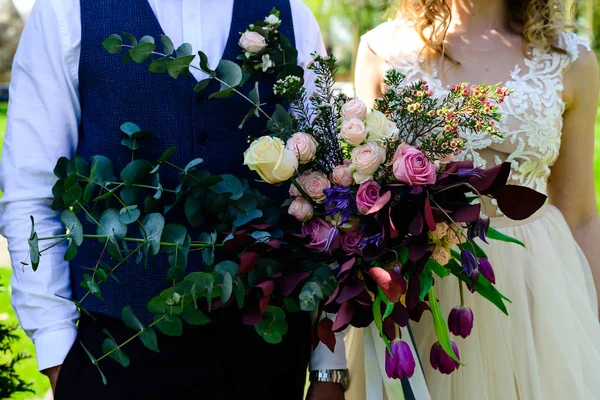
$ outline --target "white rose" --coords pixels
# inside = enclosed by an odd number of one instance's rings
[[[368,140],[377,142],[380,144],[383,139],[389,139],[395,134],[397,130],[394,124],[390,122],[385,115],[379,111],[371,111],[367,116],[365,122],[368,135]]]
[[[364,119],[367,113],[367,108],[364,102],[358,99],[354,99],[344,104],[341,110],[343,120],[348,121],[355,118],[360,120]]]
[[[353,150],[351,155],[352,161],[350,168],[351,171],[355,170],[357,172],[362,175],[373,175],[385,160],[386,157],[385,150],[378,146],[373,142],[368,142],[365,144],[357,147]]]
[[[270,25],[275,25],[279,23],[281,21],[276,15],[272,14],[271,14],[264,20],[265,22],[266,23]]]
[[[264,37],[258,33],[253,31],[247,31],[242,34],[240,39],[239,44],[242,48],[248,52],[253,53],[257,53],[263,50],[268,46]]]
[[[364,123],[360,119],[353,118],[353,119],[343,122],[341,129],[341,137],[348,143],[354,146],[358,146],[364,142],[366,138],[367,134]]]
[[[315,156],[318,143],[316,141],[313,136],[302,132],[298,132],[291,136],[288,140],[286,144],[286,148],[294,153],[298,159],[301,164],[305,164],[310,162]]]
[[[244,165],[247,165],[252,171],[256,171],[264,181],[273,184],[277,184],[288,180],[296,174],[298,169],[298,161],[294,153],[286,149],[282,140],[278,138],[273,138],[269,136],[263,136],[251,144],[244,154]]]

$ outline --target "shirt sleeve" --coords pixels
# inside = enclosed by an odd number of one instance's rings
[[[326,50],[318,23],[310,10],[301,0],[293,0],[290,2],[292,11],[295,31],[296,46],[298,50],[298,65],[305,69],[305,74],[304,78],[307,91],[309,95],[315,91],[315,73],[307,68],[309,64],[313,59],[312,53],[317,53],[326,57]],[[334,352],[331,352],[328,347],[321,342],[311,354],[310,370],[322,370],[343,369],[347,368],[344,340],[345,332],[336,333],[336,343]],[[334,320],[336,315],[327,315],[330,319]]]
[[[63,156],[69,157],[76,151],[78,134],[79,102],[75,79],[76,67],[67,61],[72,55],[65,50],[71,37],[66,30],[67,23],[59,18],[52,0],[38,0],[32,10],[22,36],[14,61],[11,79],[7,126],[0,169],[0,189],[4,192],[0,204],[0,232],[7,238],[14,272],[11,280],[12,290],[12,304],[25,331],[35,344],[39,370],[62,364],[76,337],[76,321],[79,315],[76,307],[72,302],[58,297],[71,298],[69,264],[63,260],[65,249],[63,244],[43,252],[38,269],[35,273],[30,266],[21,263],[28,260],[28,239],[31,227],[30,216],[35,219],[35,228],[40,238],[66,233],[57,213],[51,209],[53,186],[56,180],[53,170],[57,160]],[[40,245],[50,245],[52,241],[43,241]]]

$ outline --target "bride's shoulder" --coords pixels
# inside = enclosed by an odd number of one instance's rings
[[[565,51],[567,58],[567,62],[570,64],[575,63],[580,57],[589,58],[588,53],[592,53],[593,54],[591,46],[589,41],[583,37],[575,33],[566,31],[562,31],[559,35],[558,40],[558,47]]]
[[[362,36],[362,44],[367,46],[376,55],[386,60],[410,54],[418,50],[422,46],[422,42],[416,30],[406,21],[397,18],[391,19],[379,25]]]

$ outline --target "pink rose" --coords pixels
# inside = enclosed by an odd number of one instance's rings
[[[345,234],[342,238],[341,245],[343,250],[348,253],[354,253],[358,251],[361,243],[364,237],[363,233],[359,231],[352,231]]]
[[[248,52],[253,53],[257,53],[261,51],[267,47],[266,41],[264,37],[258,33],[253,31],[247,31],[242,34],[239,43],[240,47],[241,47]]]
[[[368,181],[361,184],[358,190],[357,197],[357,205],[359,213],[365,215],[375,204],[379,200],[380,196],[381,187],[377,182],[373,181]]]
[[[313,218],[302,226],[302,233],[309,236],[311,238],[311,242],[306,246],[309,248],[321,252],[327,252],[329,253],[339,248],[341,244],[342,239],[337,228],[320,218]]]
[[[291,215],[301,222],[305,222],[311,219],[313,215],[314,209],[311,203],[307,200],[302,197],[296,197],[292,202],[289,207],[288,212]]]
[[[381,165],[385,160],[385,150],[373,142],[368,142],[365,144],[357,147],[353,150],[351,155],[352,161],[350,168],[351,171],[358,173],[359,179],[355,176],[357,183],[366,181]]]
[[[361,120],[364,119],[367,113],[367,108],[364,102],[358,99],[354,99],[344,104],[341,110],[343,120],[348,121],[352,119],[357,119]]]
[[[301,197],[302,195],[295,185],[292,183],[289,190],[289,193],[291,197]],[[306,176],[306,172],[296,178],[296,181],[302,188],[303,186],[304,177]]]
[[[286,144],[286,148],[295,154],[301,165],[308,163],[316,156],[317,142],[312,136],[302,132],[298,132],[291,136],[288,140]]]
[[[420,151],[412,147],[407,147],[402,150],[401,154],[396,160],[393,165],[393,170],[395,177],[399,181],[410,185],[419,186],[436,183],[436,166]]]
[[[364,123],[360,120],[355,118],[350,120],[343,122],[341,129],[341,137],[349,144],[354,146],[358,146],[366,140],[367,134]]]
[[[349,187],[353,184],[354,180],[352,174],[349,172],[348,165],[341,165],[334,168],[331,175],[331,179],[334,184],[338,186],[345,187],[345,188]]]
[[[449,263],[451,256],[449,249],[445,247],[439,246],[437,246],[434,251],[431,257],[431,258],[439,264],[443,266],[447,265]]]
[[[315,202],[319,203],[323,203],[326,197],[325,193],[323,191],[331,187],[331,184],[328,178],[323,174],[319,172],[314,172],[308,171],[303,174],[303,177],[301,185],[307,195],[311,197]]]
[[[397,149],[394,155],[393,160],[394,164],[396,162],[398,158],[402,157],[402,152],[407,149],[410,148],[411,148],[411,146],[405,143],[402,143]]]

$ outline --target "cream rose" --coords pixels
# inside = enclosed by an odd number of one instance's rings
[[[445,223],[438,223],[436,224],[436,228],[434,231],[430,231],[429,233],[429,237],[434,240],[440,241],[447,235],[448,231],[448,225]]]
[[[378,146],[373,142],[367,142],[366,144],[356,147],[351,153],[352,163],[349,168],[351,172],[369,176],[373,175],[385,160],[385,150]]]
[[[301,185],[307,195],[311,197],[315,202],[319,203],[323,203],[326,197],[325,193],[323,191],[331,187],[331,184],[328,178],[323,174],[319,172],[308,172],[308,171],[303,174],[302,183]]]
[[[269,136],[263,136],[251,144],[244,154],[244,165],[248,166],[252,171],[256,171],[264,181],[273,184],[277,184],[288,180],[296,174],[298,169],[298,161],[294,153],[286,149],[282,140],[278,138],[273,138]]]
[[[257,53],[263,50],[268,46],[264,37],[258,33],[253,31],[247,31],[242,34],[239,43],[240,47],[241,47],[248,52],[253,53]]]
[[[364,123],[359,119],[355,118],[350,120],[343,122],[341,129],[341,137],[349,144],[354,146],[358,146],[364,142],[367,136],[367,132]]]
[[[368,136],[368,140],[376,142],[381,143],[383,139],[388,139],[392,137],[397,130],[394,124],[389,121],[385,115],[379,111],[374,110],[369,113],[366,118],[365,123]]]
[[[316,154],[317,144],[316,140],[310,135],[302,132],[298,132],[291,136],[288,140],[286,144],[286,149],[294,153],[298,160],[300,164],[305,164],[310,162],[314,158]]]
[[[437,246],[433,252],[431,258],[438,263],[443,266],[447,265],[449,263],[451,256],[449,249],[445,247],[439,246]]]
[[[343,120],[348,121],[352,119],[357,119],[361,120],[364,119],[367,113],[367,108],[364,102],[357,99],[353,99],[343,105],[341,111]]]
[[[456,229],[458,228],[454,227],[452,229],[448,229],[448,232],[446,238],[446,242],[448,246],[456,246],[460,244],[464,244],[466,242],[467,238],[467,234],[466,230],[462,227],[457,233]]]

